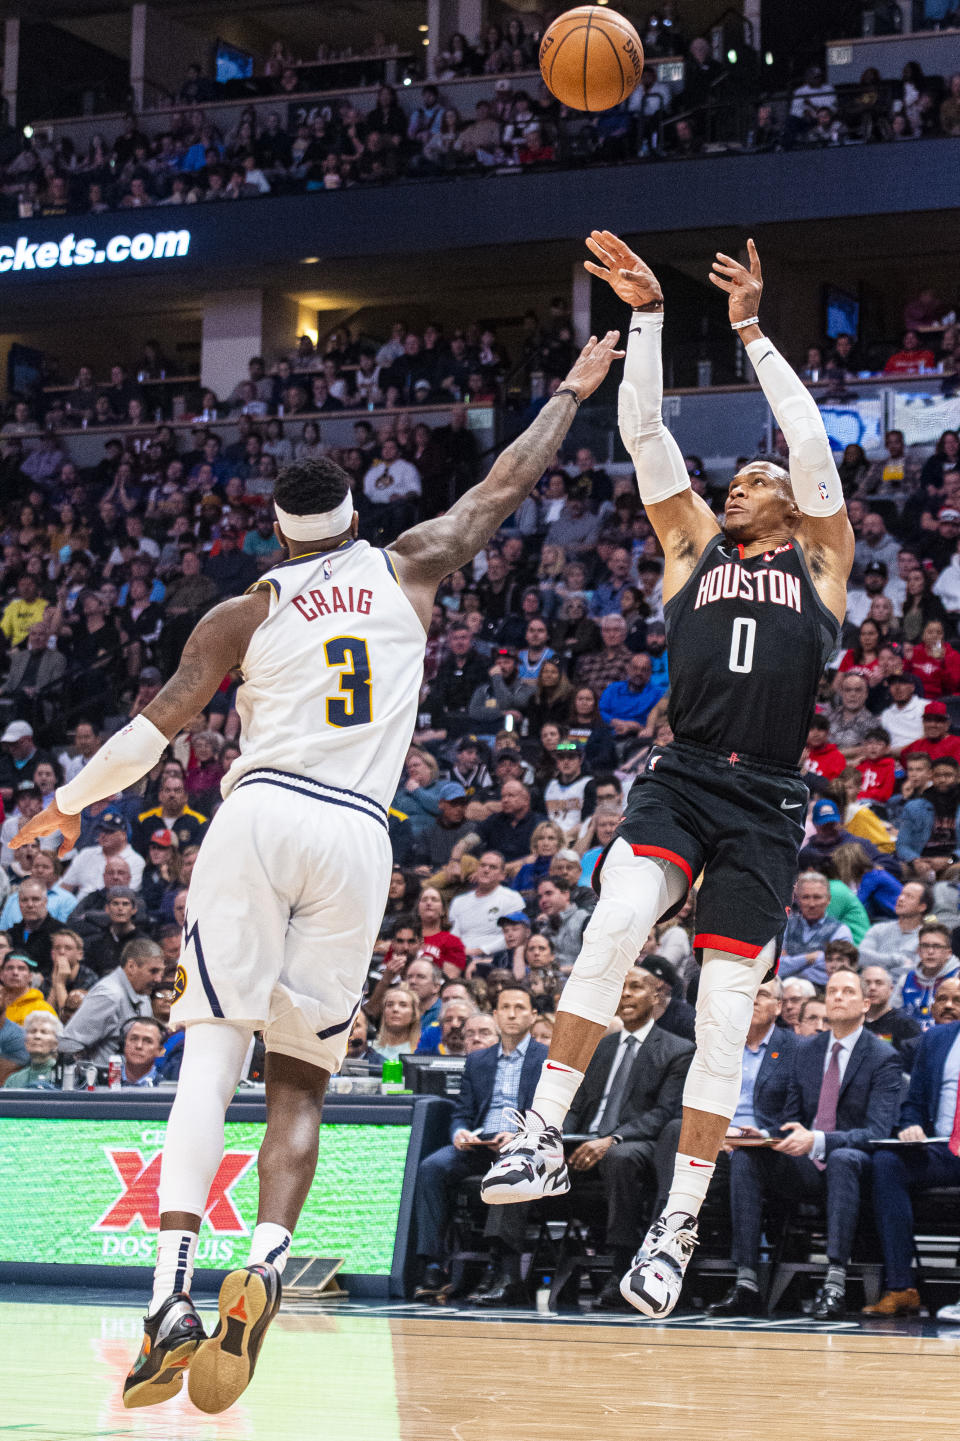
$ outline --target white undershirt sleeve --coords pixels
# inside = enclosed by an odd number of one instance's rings
[[[640,498],[645,505],[663,501],[690,487],[690,481],[681,451],[662,419],[663,382],[661,348],[663,313],[632,312],[623,375],[618,394],[618,418],[621,437],[635,467]]]
[[[104,743],[73,780],[56,790],[56,804],[64,814],[78,814],[87,806],[123,790],[137,781],[154,766],[168,745],[167,737],[142,713]]]
[[[746,349],[766,398],[788,444],[790,477],[795,499],[801,512],[809,516],[827,517],[838,513],[844,506],[842,487],[822,418],[814,400],[792,368],[767,337],[749,342]]]

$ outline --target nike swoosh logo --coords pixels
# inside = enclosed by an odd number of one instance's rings
[[[780,808],[784,810],[792,808],[800,808],[803,803],[789,803],[782,799]]]
[[[692,1159],[688,1162],[692,1167],[703,1168],[709,1168],[713,1164]]]

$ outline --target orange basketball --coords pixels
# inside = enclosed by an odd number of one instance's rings
[[[617,105],[631,94],[640,79],[644,61],[642,43],[632,24],[618,13],[597,5],[582,5],[565,12],[552,23],[544,34],[539,51],[539,63],[543,80],[552,94],[566,106],[583,111],[602,111]]]

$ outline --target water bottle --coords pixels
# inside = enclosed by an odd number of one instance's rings
[[[67,1061],[63,1064],[60,1084],[62,1090],[69,1091],[73,1091],[76,1086],[76,1064],[72,1061]]]
[[[110,1089],[120,1089],[122,1085],[122,1061],[120,1056],[115,1054],[110,1057],[108,1063],[108,1085]]]
[[[383,1094],[394,1094],[403,1091],[403,1071],[402,1062],[398,1059],[385,1061],[382,1070],[382,1080],[381,1089]]]

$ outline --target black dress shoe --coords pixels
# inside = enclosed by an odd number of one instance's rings
[[[477,1284],[465,1299],[467,1304],[475,1304],[492,1289],[501,1284],[502,1278],[499,1272],[492,1268],[488,1268]]]
[[[522,1282],[515,1280],[507,1280],[501,1278],[496,1284],[482,1294],[469,1297],[469,1303],[483,1308],[492,1308],[529,1305],[529,1300],[526,1289]]]
[[[620,1275],[613,1275],[605,1283],[594,1305],[594,1310],[632,1312],[633,1308],[623,1297],[620,1290]]]
[[[749,1288],[734,1284],[721,1300],[707,1308],[707,1315],[722,1318],[726,1317],[753,1316],[760,1314],[761,1308],[760,1298],[758,1292]]]
[[[448,1278],[444,1267],[439,1262],[431,1262],[426,1265],[421,1283],[415,1288],[414,1299],[430,1299],[437,1295],[447,1284]]]
[[[833,1286],[822,1286],[816,1295],[811,1315],[812,1319],[819,1321],[832,1321],[842,1319],[846,1316],[846,1305],[845,1294]]]

